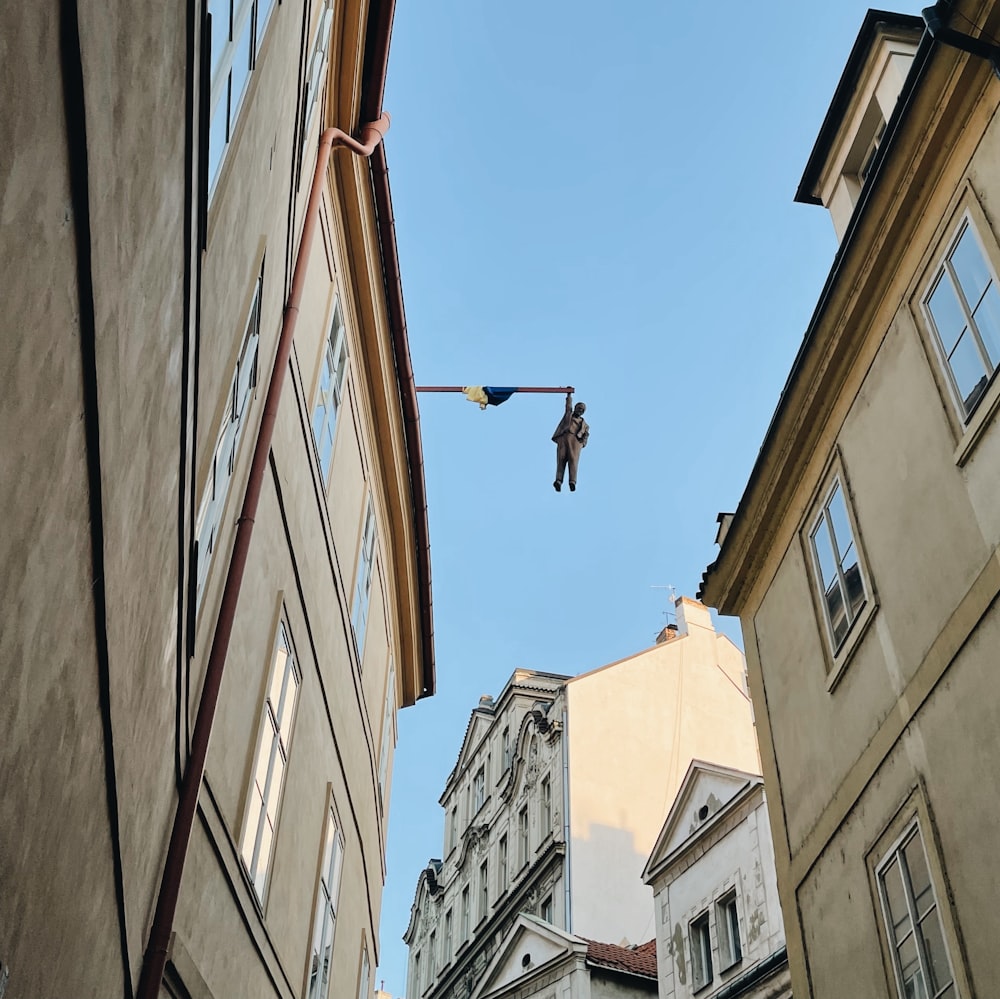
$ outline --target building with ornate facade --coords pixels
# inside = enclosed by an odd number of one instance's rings
[[[708,610],[693,599],[677,599],[677,630],[666,629],[661,643],[626,659],[574,677],[518,669],[497,697],[484,696],[470,718],[458,759],[440,799],[444,820],[443,854],[419,875],[408,931],[409,999],[463,999],[473,993],[521,914],[530,914],[576,938],[635,947],[652,936],[651,894],[640,878],[643,866],[691,758],[709,756],[752,771],[759,765],[742,655],[728,637],[715,633]]]
[[[5,567],[0,632],[0,994],[22,996],[367,997],[376,965],[388,802],[398,709],[435,692],[428,547],[421,449],[382,138],[389,122],[381,106],[393,10],[391,0],[192,0],[171,4],[41,2],[0,12],[5,61],[0,269],[4,276],[2,443],[0,562]]]
[[[994,0],[955,0],[926,8],[922,18],[870,10],[863,23],[802,178],[797,200],[829,209],[840,245],[739,505],[720,519],[718,558],[706,571],[701,593],[706,602],[741,619],[760,740],[793,989],[797,997],[889,996],[973,999],[1000,994],[1000,966],[993,910],[1000,879],[994,851],[1000,806],[991,790],[999,763],[996,651],[1000,641],[1000,376],[1000,47],[1000,5]]]

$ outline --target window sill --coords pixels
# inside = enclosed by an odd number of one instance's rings
[[[878,608],[878,601],[873,595],[863,609],[860,615],[854,622],[840,649],[832,658],[832,664],[827,675],[826,684],[827,691],[832,694],[836,688],[860,645]]]
[[[697,995],[700,993],[704,992],[713,984],[711,979],[697,986],[693,984],[693,989],[692,994]]]
[[[727,975],[732,972],[739,970],[742,964],[742,953],[740,956],[730,963],[724,966],[719,969],[720,976]]]
[[[995,371],[991,381],[966,425],[954,453],[954,463],[963,468],[970,458],[985,431],[992,424],[992,419],[1000,405],[1000,378]]]

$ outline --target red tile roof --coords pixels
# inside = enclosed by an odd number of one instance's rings
[[[654,939],[643,944],[632,947],[627,947],[587,940],[587,963],[653,979],[657,979],[656,950],[656,941]]]

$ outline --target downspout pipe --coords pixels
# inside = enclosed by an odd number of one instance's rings
[[[137,999],[157,999],[165,967],[184,867],[206,765],[207,754],[252,534],[267,467],[280,399],[291,351],[328,163],[333,148],[342,147],[366,158],[378,147],[390,124],[389,114],[383,112],[378,119],[361,127],[359,140],[338,128],[328,128],[322,134],[288,298],[240,515],[208,662],[192,738],[191,749],[182,784],[140,978]]]

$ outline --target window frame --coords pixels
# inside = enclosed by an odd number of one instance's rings
[[[528,805],[524,804],[518,812],[518,868],[521,869],[527,864],[530,856],[530,826],[528,812]]]
[[[553,923],[553,897],[550,893],[541,901],[539,909],[539,916],[544,922]]]
[[[486,798],[486,789],[485,766],[481,766],[476,772],[473,781],[473,791],[472,814],[474,817],[484,805]]]
[[[471,895],[469,883],[465,883],[461,895],[461,923],[462,943],[467,942],[471,936]]]
[[[352,631],[359,662],[363,661],[363,657],[378,550],[378,537],[377,522],[373,497],[369,490],[366,504],[356,566],[354,596],[351,615]]]
[[[311,414],[311,424],[314,453],[324,493],[328,492],[331,482],[340,412],[343,405],[350,365],[350,353],[348,349],[346,324],[339,294],[335,293],[328,331],[324,340]],[[329,451],[325,453],[322,440],[324,430],[329,432]],[[329,378],[329,384],[324,385],[324,376]],[[317,425],[318,417],[321,421],[319,431]]]
[[[920,839],[949,966],[952,975],[955,999],[967,999],[972,995],[961,932],[949,893],[936,826],[923,780],[921,778],[897,808],[882,831],[866,851],[865,858],[878,938],[881,947],[888,995],[903,995],[891,934],[891,918],[886,914],[881,873],[888,868],[902,845],[907,845],[912,838],[915,830]]]
[[[692,992],[696,993],[709,986],[714,979],[710,926],[710,914],[708,910],[703,910],[688,923],[690,953],[692,973]]]
[[[552,818],[551,775],[547,773],[542,778],[540,782],[540,834],[543,839],[551,832]]]
[[[958,213],[957,220],[949,227],[947,239],[940,242],[944,249],[938,252],[920,298],[921,311],[932,337],[940,367],[948,386],[952,406],[961,426],[968,427],[987,397],[1000,369],[1000,353],[995,364],[988,353],[976,314],[990,289],[1000,290],[996,267],[987,249],[986,242],[968,204]],[[984,371],[983,386],[969,407],[962,394],[943,337],[932,312],[930,301],[944,280],[948,282],[965,321],[965,325],[955,344],[955,349],[967,330]],[[966,232],[971,234],[972,242],[988,272],[989,282],[974,305],[968,301],[952,260]]]
[[[505,831],[499,838],[498,843],[498,895],[502,894],[507,888],[509,883],[508,879],[509,871],[509,854],[508,835]]]
[[[321,955],[327,949],[332,957],[339,910],[339,896],[342,880],[345,855],[345,838],[331,790],[327,789],[327,805],[320,842],[320,858],[307,964],[305,998],[310,999],[328,999],[330,987],[329,970],[333,961],[326,965],[326,984],[318,974]]]
[[[390,757],[397,741],[397,737],[395,729],[396,707],[395,668],[393,658],[390,653],[389,671],[387,681],[379,764],[379,794],[384,817],[387,810],[388,803],[386,792],[389,770]]]
[[[446,967],[450,962],[453,954],[453,909],[449,908],[445,913],[444,924],[443,953],[442,968]]]
[[[200,611],[223,527],[225,510],[229,502],[244,433],[256,395],[259,376],[261,305],[264,273],[263,262],[255,281],[232,376],[230,380],[221,425],[216,436],[195,524],[194,584],[196,613]],[[225,465],[226,473],[224,480],[219,477],[220,462]],[[241,382],[247,376],[246,389],[241,395]]]
[[[822,636],[820,642],[824,658],[827,691],[832,693],[860,644],[879,606],[878,593],[868,562],[863,535],[856,516],[854,496],[841,451],[838,445],[833,448],[827,464],[807,507],[807,513],[800,524],[799,535],[811,599]],[[865,598],[839,644],[836,643],[827,605],[823,576],[812,535],[839,483],[864,590]]]
[[[911,285],[909,302],[911,317],[920,340],[939,394],[943,411],[951,432],[955,448],[953,458],[956,465],[962,467],[968,462],[1000,406],[1000,377],[994,371],[970,415],[966,416],[936,327],[924,304],[937,280],[944,257],[957,242],[959,230],[967,222],[972,226],[978,247],[993,278],[1000,276],[1000,249],[993,226],[983,210],[970,179],[966,178],[965,182],[959,186],[923,257],[919,275]]]
[[[484,858],[480,865],[479,872],[480,883],[479,898],[479,908],[477,924],[482,922],[487,917],[489,910],[489,895],[488,876],[489,868],[488,859]]]
[[[271,654],[245,803],[239,852],[243,868],[255,896],[261,906],[265,905],[269,887],[286,780],[302,682],[302,675],[286,614],[282,607],[271,645]],[[280,650],[283,644],[285,655],[276,708],[271,704],[276,685]],[[259,788],[265,738],[269,731],[271,736],[265,767],[263,788]],[[271,832],[265,858],[261,861],[265,828],[269,823]],[[272,794],[276,765],[279,755],[282,761],[277,790]],[[285,712],[290,677],[294,682],[291,705]],[[247,855],[252,830],[252,847]],[[268,809],[272,804],[274,808],[273,817]],[[283,731],[287,721],[287,736]]]
[[[367,945],[363,939],[362,944],[362,953],[360,970],[359,974],[358,999],[371,999],[371,992],[370,973],[371,971]]]
[[[741,963],[743,955],[738,893],[734,886],[715,901],[716,931],[718,943],[720,975]]]
[[[226,35],[220,56],[213,50],[214,18],[223,16],[221,10],[217,15],[212,12],[212,0],[205,0],[205,36],[208,49],[207,68],[207,118],[205,154],[206,201],[211,204],[220,184],[255,75],[261,55],[264,40],[274,19],[280,0],[218,0],[219,5],[228,8]],[[233,102],[233,72],[247,29],[249,33],[246,74],[239,94]],[[213,172],[212,128],[216,113],[222,113],[225,119],[223,140]],[[261,22],[261,10],[266,11]]]

